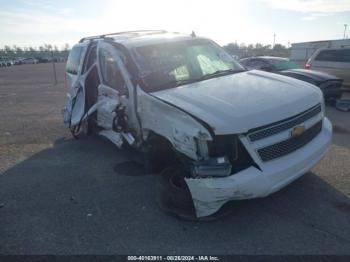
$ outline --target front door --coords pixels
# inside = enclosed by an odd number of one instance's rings
[[[122,52],[115,47],[111,44],[104,42],[100,42],[98,46],[98,55],[99,73],[102,84],[116,91],[118,95],[118,99],[120,103],[125,109],[125,113],[128,127],[128,132],[136,133],[138,129],[137,120],[133,108],[133,91],[134,89],[132,84],[130,75],[125,66],[125,58]]]

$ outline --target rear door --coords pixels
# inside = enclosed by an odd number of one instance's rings
[[[326,72],[334,75],[344,80],[344,85],[350,87],[350,49],[340,48],[342,49],[328,49],[319,51],[315,56],[311,64],[311,69]]]
[[[73,47],[69,55],[66,66],[66,74],[67,96],[67,104],[65,108],[64,117],[64,121],[67,126],[73,127],[79,124],[85,112],[85,94],[84,85],[81,81],[82,62],[86,52],[87,48],[87,44],[78,44]]]

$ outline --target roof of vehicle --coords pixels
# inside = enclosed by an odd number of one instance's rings
[[[160,43],[177,41],[193,39],[195,36],[184,34],[168,32],[163,30],[143,30],[139,31],[132,31],[108,34],[89,37],[83,38],[78,43],[83,43],[87,41],[94,40],[107,40],[122,44],[128,47],[134,47],[148,45],[156,44]],[[206,39],[201,37],[200,37],[200,39]]]
[[[315,53],[318,52],[325,50],[339,50],[350,49],[350,45],[345,45],[347,46],[335,47],[331,47],[327,48],[329,47],[324,47],[318,48],[315,52]]]

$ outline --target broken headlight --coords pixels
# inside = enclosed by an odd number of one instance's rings
[[[209,158],[226,157],[231,165],[231,170],[230,174],[233,174],[249,167],[256,164],[255,163],[246,149],[240,140],[237,135],[221,135],[213,137],[215,138],[211,141],[208,141],[208,150]]]

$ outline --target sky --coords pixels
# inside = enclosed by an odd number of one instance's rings
[[[66,42],[71,46],[84,36],[131,30],[150,29],[162,29],[184,33],[190,33],[194,30],[197,35],[208,37],[222,45],[233,42],[249,44],[259,43],[272,45],[275,33],[276,42],[286,45],[290,43],[334,39],[342,39],[344,32],[344,24],[349,24],[347,34],[350,38],[350,0],[247,0],[243,1],[227,0],[137,0],[61,0],[57,1],[41,0],[0,0],[0,48],[5,45],[25,47],[32,46],[37,47],[44,44],[51,44],[62,48]]]

